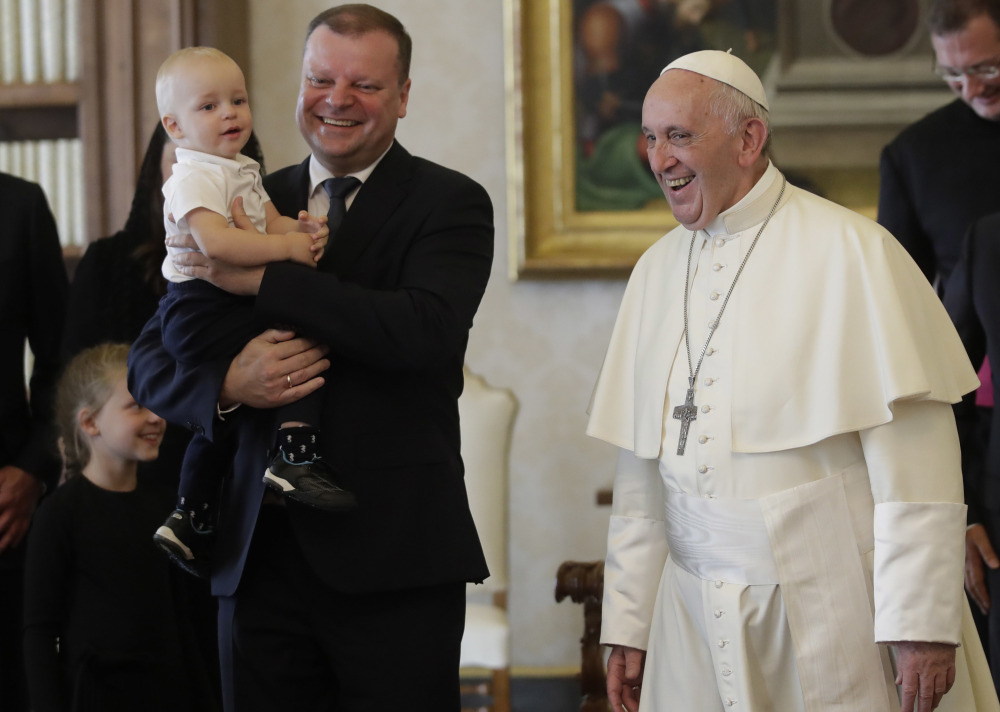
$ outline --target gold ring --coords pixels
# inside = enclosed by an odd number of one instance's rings
[[[290,388],[292,387],[291,377],[290,374],[286,374],[286,379],[287,387]]]

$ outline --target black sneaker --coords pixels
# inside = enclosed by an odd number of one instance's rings
[[[210,577],[211,563],[211,551],[214,544],[215,534],[213,527],[198,527],[192,522],[191,513],[176,508],[158,529],[153,536],[154,541],[159,548],[167,554],[174,563],[187,572],[199,578],[206,579]]]
[[[354,495],[336,484],[333,470],[325,461],[318,459],[297,464],[288,463],[279,449],[264,474],[264,482],[271,488],[290,500],[331,512],[347,511],[357,507],[357,501]]]

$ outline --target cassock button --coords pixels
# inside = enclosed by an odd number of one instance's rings
[[[717,589],[721,589],[723,587],[724,583],[724,582],[720,580],[715,580],[714,584]]]
[[[698,442],[701,444],[706,444],[709,438],[707,436],[703,435],[698,437]]]
[[[710,347],[706,350],[705,354],[709,356],[713,355],[716,351],[716,349],[712,347]]]
[[[737,701],[732,698],[727,698],[726,702],[727,706],[731,707],[735,706],[736,702]]]
[[[703,380],[704,385],[709,386],[713,385],[715,381],[715,379],[710,377],[708,377]]]
[[[708,469],[708,467],[704,465],[700,465],[702,466],[699,466],[698,471],[699,473],[703,474],[707,473]]]
[[[720,247],[724,245],[725,241],[721,238],[716,238],[714,243],[716,247]]]
[[[717,272],[722,270],[724,266],[720,263],[716,263],[712,265],[712,270]]]
[[[728,643],[728,641],[723,639],[720,639],[717,644],[719,648],[725,648]]]
[[[718,300],[721,295],[721,293],[717,291],[714,291],[710,293],[709,298],[710,300],[714,301]]]
[[[724,615],[724,611],[721,609],[715,609],[714,613],[714,617],[718,619],[722,617]]]
[[[711,411],[711,407],[708,405],[703,405],[700,410],[704,413],[708,413]]]
[[[732,674],[732,670],[728,667],[724,667],[721,672],[724,677],[728,677]]]

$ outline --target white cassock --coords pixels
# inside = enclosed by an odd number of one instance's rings
[[[689,370],[683,335],[683,293],[691,231],[678,227],[645,252],[631,276],[591,405],[588,434],[620,447],[605,569],[602,642],[647,649],[641,711],[876,712],[900,710],[888,641],[930,641],[958,644],[956,684],[938,710],[967,712],[1000,709],[963,590],[965,520],[958,441],[951,406],[978,382],[947,315],[926,280],[891,234],[864,217],[789,185],[749,259],[709,346],[696,385],[697,418],[691,424],[684,456],[676,454],[681,423],[671,415],[685,400]],[[747,249],[778,197],[784,177],[772,165],[748,195],[697,235],[692,258],[689,324],[693,366]]]

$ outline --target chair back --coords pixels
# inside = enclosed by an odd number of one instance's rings
[[[473,373],[466,367],[463,393],[458,402],[461,422],[461,451],[465,467],[465,481],[472,513],[491,574],[483,586],[470,585],[470,593],[482,592],[494,595],[506,591],[508,583],[508,474],[510,445],[513,422],[517,407],[516,399],[509,390],[490,387],[483,378]]]

